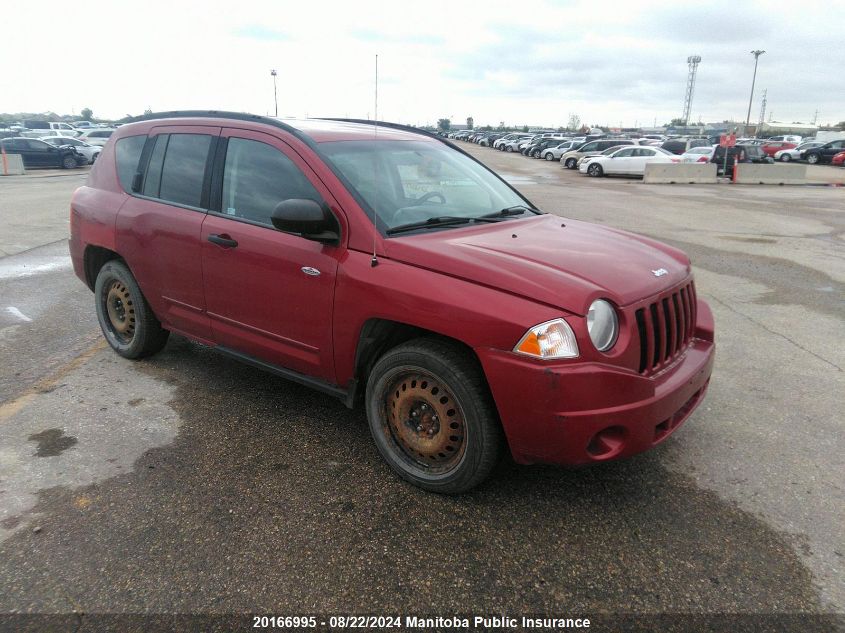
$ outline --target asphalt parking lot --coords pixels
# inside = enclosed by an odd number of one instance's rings
[[[477,492],[454,498],[433,496],[399,482],[382,463],[368,435],[364,413],[291,383],[238,364],[198,345],[173,336],[162,354],[137,364],[119,358],[101,343],[91,293],[72,275],[66,244],[69,194],[84,180],[84,172],[34,174],[0,180],[0,612],[429,613],[841,613],[845,612],[845,522],[843,414],[845,351],[845,189],[828,187],[646,185],[631,179],[590,179],[552,164],[461,143],[548,212],[643,233],[684,249],[693,259],[700,296],[709,301],[717,320],[717,363],[708,397],[684,428],[652,452],[618,463],[577,470],[503,464]]]

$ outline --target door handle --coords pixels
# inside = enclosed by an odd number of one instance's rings
[[[224,248],[234,248],[238,246],[238,242],[230,237],[228,234],[224,234],[220,235],[216,234],[211,234],[207,237],[208,241],[218,245]]]

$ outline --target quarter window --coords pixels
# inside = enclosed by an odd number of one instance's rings
[[[138,169],[138,165],[141,153],[147,138],[145,135],[137,135],[119,139],[116,144],[115,149],[116,161],[118,176],[122,187],[125,191],[130,192],[133,178]]]
[[[271,213],[280,202],[290,199],[309,199],[322,203],[322,198],[298,167],[279,150],[263,142],[233,137],[229,139],[224,166],[221,213],[271,226]]]

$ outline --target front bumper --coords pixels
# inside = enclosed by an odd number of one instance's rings
[[[683,424],[702,400],[708,386],[714,362],[713,324],[709,306],[698,300],[698,317],[695,335],[684,352],[667,368],[652,376],[644,376],[635,371],[599,363],[544,363],[499,350],[489,349],[477,350],[486,375],[515,461],[525,464],[542,463],[578,465],[630,456],[645,451],[662,442]]]

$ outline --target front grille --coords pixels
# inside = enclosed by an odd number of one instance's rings
[[[662,296],[647,306],[639,309],[635,313],[640,343],[639,373],[648,373],[655,371],[670,363],[685,350],[695,330],[696,314],[696,299],[694,283],[690,283],[680,289]]]

